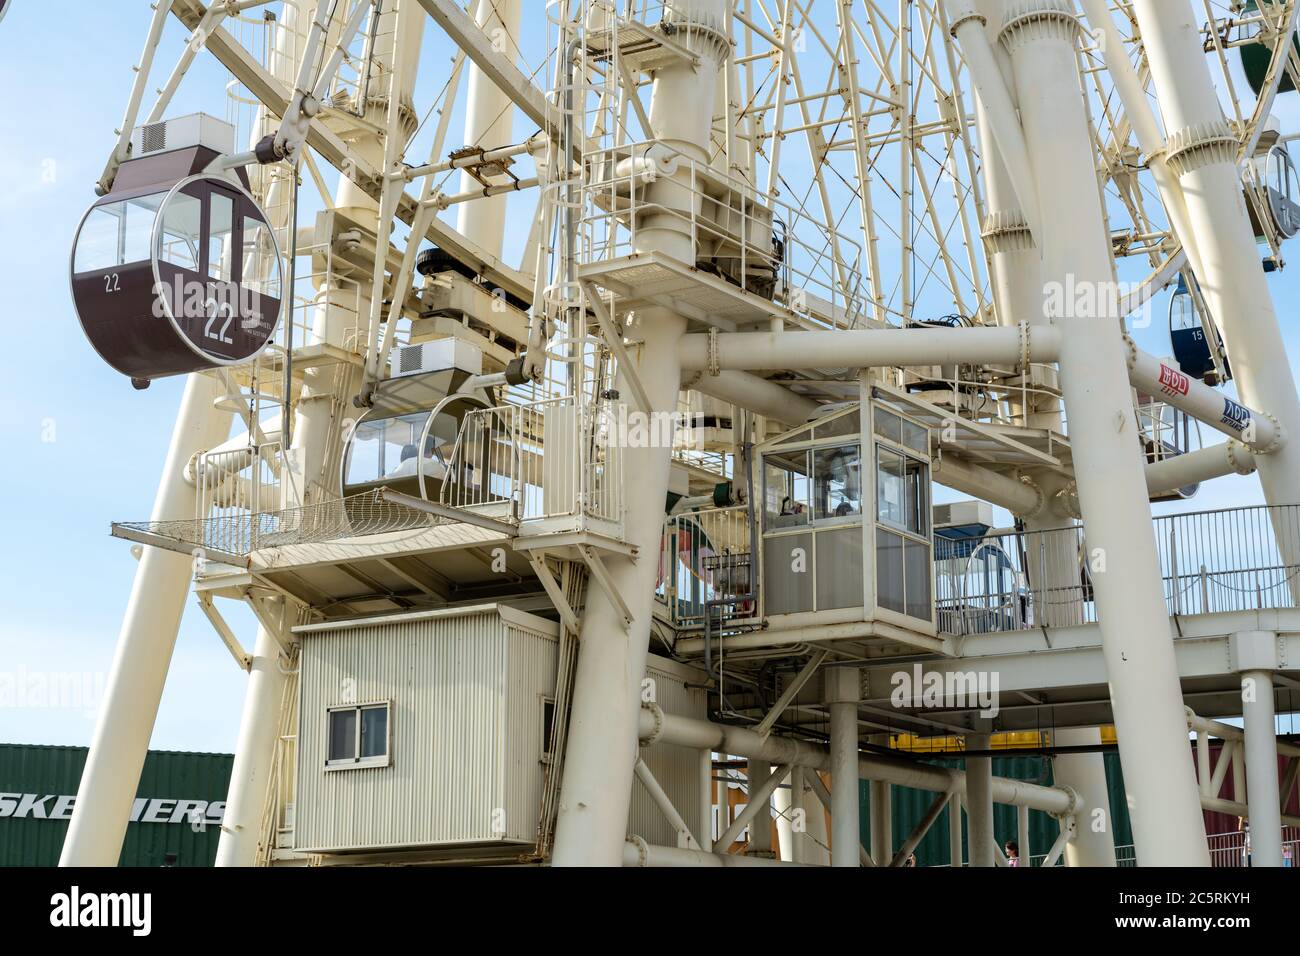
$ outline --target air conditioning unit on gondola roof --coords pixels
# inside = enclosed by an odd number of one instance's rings
[[[235,126],[203,113],[195,113],[135,127],[131,139],[131,158],[136,159],[165,152],[201,146],[218,154],[234,153],[236,132]]]

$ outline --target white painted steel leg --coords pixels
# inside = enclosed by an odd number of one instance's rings
[[[1254,670],[1242,673],[1246,787],[1252,847],[1252,866],[1282,867],[1281,817],[1273,677],[1269,671]]]
[[[465,132],[465,143],[491,149],[513,144],[513,121],[516,110],[509,96],[498,88],[476,65],[469,68]],[[504,242],[508,194],[504,194],[462,204],[458,212],[457,228],[460,233],[484,249],[499,255]],[[522,0],[495,0],[480,3],[477,20],[487,37],[513,61],[519,57]],[[462,173],[461,192],[481,189],[482,185],[467,173]]]
[[[962,867],[964,860],[962,832],[962,808],[964,802],[960,794],[955,793],[949,804],[949,844],[950,866],[956,868]]]
[[[992,763],[990,757],[971,757],[966,759],[966,786],[967,822],[969,849],[969,867],[993,867],[995,863],[995,843],[992,789]],[[986,734],[968,734],[965,739],[966,749],[972,751],[987,751],[992,739]]]
[[[1053,780],[1056,785],[1070,787],[1080,795],[1081,803],[1075,812],[1078,823],[1076,836],[1065,848],[1066,865],[1074,867],[1114,867],[1116,863],[1112,817],[1103,754],[1099,752],[1057,755],[1053,757]],[[1100,728],[1061,728],[1053,732],[1052,744],[1063,747],[1101,744]],[[1027,855],[1023,846],[1021,855]]]
[[[287,680],[279,641],[263,626],[258,633],[231,774],[231,780],[219,839],[215,865],[247,867],[255,865],[261,822],[265,808],[269,774],[275,755],[282,701]]]
[[[888,781],[872,779],[869,784],[870,846],[872,856],[879,866],[887,866],[893,855],[893,834],[892,789]],[[872,735],[871,743],[882,746],[887,746],[889,742],[889,735]]]
[[[1142,464],[1138,448],[1118,316],[1060,317],[1066,341],[1058,364],[1076,460],[1105,464],[1076,472],[1089,561],[1139,859],[1146,865],[1208,865],[1208,855],[1162,587]],[[1077,67],[1075,39],[1079,25],[1070,7],[1057,0],[1037,0],[1015,6],[1001,37],[1012,58],[1021,117],[1034,164],[1046,281],[1092,283],[1101,291],[1113,281],[1113,262],[1094,162],[1094,150]]]
[[[1167,163],[1181,183],[1204,274],[1197,276],[1211,312],[1221,327],[1241,401],[1275,415],[1284,429],[1300,428],[1300,399],[1243,197],[1237,161],[1238,140],[1227,125],[1203,50],[1199,20],[1187,0],[1136,0],[1133,4],[1168,136]],[[1265,500],[1271,505],[1300,504],[1300,443],[1290,441],[1271,454],[1256,457]],[[1293,529],[1278,527],[1277,541],[1288,553],[1297,550]],[[1289,564],[1297,561],[1297,553],[1283,554]]]
[[[145,546],[137,570],[101,708],[60,859],[60,866],[116,866],[165,682],[193,572],[193,561],[188,556]],[[194,455],[213,447],[229,436],[232,413],[214,408],[214,403],[223,390],[213,377],[195,374],[188,377],[151,516],[153,521],[192,519],[196,511],[195,488],[184,479],[184,469]]]
[[[796,805],[795,800],[796,788],[802,785],[803,768],[792,768],[789,784],[778,789],[773,797],[777,834],[777,851],[779,858],[784,862],[793,862],[792,826],[793,812]]]
[[[608,562],[609,575],[632,615],[628,627],[602,588],[591,591],[585,608],[552,864],[558,866],[618,866],[622,862],[648,640],[671,459],[671,447],[622,448],[627,510],[624,521],[624,539],[639,551],[639,561],[619,557]],[[686,62],[662,68],[655,75],[650,114],[655,137],[701,162],[707,162],[715,84],[731,50],[725,44],[729,8],[725,0],[670,0],[663,10],[689,46],[701,56],[699,67]],[[643,342],[636,372],[651,412],[675,412],[682,378],[677,345],[686,328],[686,319],[668,308],[639,309],[628,335]],[[642,216],[636,240],[638,251],[660,250],[694,266],[694,238],[687,220],[694,218],[696,200],[669,174],[647,185],[645,192],[651,206],[687,214],[652,213]],[[619,390],[625,396],[633,396],[626,369],[620,373]],[[676,176],[691,176],[684,165]]]
[[[860,865],[860,790],[858,764],[858,705],[861,695],[860,675],[857,668],[831,668],[826,670],[827,696],[831,721],[831,787],[832,867],[856,867]]]
[[[1017,840],[1021,867],[1027,867],[1032,865],[1032,856],[1030,840],[1030,827],[1029,808],[1021,806],[1017,808]]]
[[[771,798],[768,798],[766,812],[759,811],[752,822],[748,853],[752,855],[771,857],[772,853],[771,826]],[[748,782],[748,791],[752,799],[754,795],[764,789],[771,775],[771,764],[764,760],[749,759],[747,768]]]

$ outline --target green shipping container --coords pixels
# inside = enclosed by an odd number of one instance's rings
[[[1104,755],[1117,854],[1119,865],[1132,865],[1132,831],[1123,784],[1118,753],[1110,752]],[[893,821],[893,846],[899,847],[923,818],[936,797],[933,793],[895,786],[891,790]],[[1017,755],[992,758],[993,775],[1049,786],[1053,784],[1050,758]],[[950,866],[949,831],[949,814],[946,808],[919,844],[915,852],[918,866]],[[1030,811],[1030,847],[1020,847],[1022,859],[1029,860],[1046,855],[1060,833],[1057,821],[1042,811]],[[1014,807],[994,805],[995,833],[999,846],[1010,840],[1018,840],[1017,813]],[[870,807],[869,784],[864,781],[861,786],[861,833],[864,846],[870,846]],[[935,765],[964,769],[964,760],[932,760]],[[963,837],[964,857],[968,858],[968,843]]]
[[[147,754],[119,864],[126,867],[211,866],[214,861],[233,759],[231,755],[160,751]],[[56,866],[88,751],[80,747],[0,744],[0,866]]]

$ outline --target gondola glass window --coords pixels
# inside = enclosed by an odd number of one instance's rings
[[[82,327],[92,346],[109,365],[140,383],[170,375],[249,362],[266,346],[275,332],[281,313],[281,260],[274,236],[261,210],[239,183],[220,176],[192,175],[137,190],[143,194],[122,196],[110,193],[89,209],[78,232],[71,264],[73,297]],[[166,156],[137,161],[166,166]]]
[[[74,259],[74,272],[81,273],[117,268],[125,264],[149,261],[155,217],[164,194],[153,194],[93,207],[82,227]]]

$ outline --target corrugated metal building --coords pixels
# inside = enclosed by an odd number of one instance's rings
[[[120,866],[211,866],[214,861],[233,759],[231,755],[156,751],[147,754],[120,860]],[[52,866],[57,864],[88,750],[81,747],[0,744],[0,866]]]

